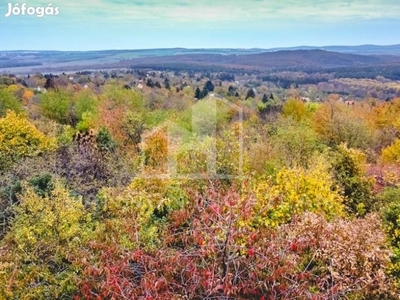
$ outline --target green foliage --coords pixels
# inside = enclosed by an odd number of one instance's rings
[[[143,116],[144,122],[145,122],[144,126],[149,129],[150,129],[159,125],[168,119],[168,116],[172,113],[168,111],[163,109],[156,109],[158,110],[153,110],[145,113]]]
[[[87,132],[95,127],[95,126],[97,119],[96,115],[89,111],[87,111],[82,114],[82,115],[79,122],[77,123],[76,128],[79,131],[83,132]]]
[[[340,145],[332,154],[332,171],[333,171],[336,184],[341,187],[345,199],[344,203],[349,213],[361,216],[371,211],[373,205],[374,199],[372,192],[372,180],[365,175],[364,167],[365,155],[360,151],[354,149],[348,148],[344,145]]]
[[[217,138],[215,144],[216,151],[215,164],[215,170],[216,174],[222,178],[229,179],[229,177],[242,176],[243,160],[244,160],[243,153],[242,145],[239,136],[230,130],[224,130]]]
[[[144,106],[143,95],[139,93],[134,90],[128,90],[114,83],[105,86],[102,96],[107,99],[110,100],[117,105],[121,107],[126,107],[133,110],[142,110]]]
[[[56,182],[52,191],[43,197],[38,195],[33,188],[25,186],[20,198],[20,204],[15,208],[16,216],[11,229],[1,243],[3,254],[0,258],[0,281],[5,284],[0,285],[0,296],[4,299],[57,299],[65,297],[71,297],[76,288],[78,269],[73,265],[74,260],[79,258],[82,245],[90,238],[90,230],[91,222],[90,215],[86,213],[80,199],[73,198],[65,188]]]
[[[17,203],[18,199],[17,196],[22,190],[22,188],[21,181],[17,180],[16,181],[11,184],[12,185],[7,186],[0,190],[0,198],[4,200],[9,200],[9,204],[11,204],[10,206],[13,204]],[[4,208],[4,210],[6,209],[8,208]]]
[[[113,140],[110,133],[109,132],[106,128],[102,127],[96,135],[96,142],[98,146],[101,151],[112,152],[114,152],[117,146],[117,144]]]
[[[390,244],[393,249],[394,254],[391,259],[391,264],[389,272],[393,277],[397,279],[398,286],[400,286],[400,188],[386,188],[381,196],[382,202],[387,203],[387,204],[383,210],[382,215],[385,229],[387,233],[389,240]]]
[[[73,100],[71,94],[65,90],[61,89],[54,90],[52,89],[46,93],[42,94],[40,98],[40,106],[42,110],[43,115],[62,124],[73,124],[76,118],[72,113]]]
[[[11,110],[16,112],[17,113],[21,113],[23,109],[21,104],[19,100],[16,98],[11,90],[7,88],[1,88],[0,86],[0,117],[1,117],[5,116],[8,110]]]
[[[69,125],[66,125],[61,128],[61,131],[57,137],[57,141],[59,146],[61,147],[71,145],[73,142],[76,131],[73,127]]]
[[[98,229],[98,239],[114,243],[117,242],[118,246],[128,249],[153,248],[159,244],[158,238],[169,212],[175,210],[183,208],[187,200],[187,196],[177,183],[169,180],[151,179],[134,179],[130,185],[121,192],[111,189],[105,189],[100,193],[101,213],[102,223]]]
[[[263,94],[262,101],[263,104],[265,104],[270,100],[268,96],[265,94]]]
[[[229,121],[231,114],[231,108],[221,101],[213,98],[209,98],[202,101],[197,102],[192,108],[192,132],[200,137],[207,135],[212,136],[216,134],[217,130],[221,129]]]
[[[51,174],[46,173],[48,174],[44,174],[38,175],[34,177],[29,180],[29,184],[33,187],[36,194],[42,197],[49,196],[50,196],[51,192],[54,188],[55,187],[52,178]]]
[[[0,87],[5,86],[9,86],[14,84],[15,83],[14,79],[9,77],[9,76],[2,75],[1,77],[0,75]]]
[[[245,99],[246,100],[249,98],[255,98],[256,95],[255,94],[254,89],[249,89],[247,92]]]
[[[124,119],[122,124],[122,128],[125,134],[128,138],[130,143],[132,143],[137,147],[141,141],[141,136],[145,128],[145,126],[143,118],[141,114],[130,111],[129,111],[125,114]]]
[[[290,167],[295,166],[308,166],[309,162],[317,155],[322,152],[325,147],[319,140],[317,135],[308,124],[300,124],[292,119],[283,119],[274,125],[276,133],[275,131],[271,136],[271,142],[275,150],[276,159],[280,161],[282,165]]]
[[[88,90],[83,90],[78,92],[78,93],[74,95],[75,100],[74,103],[74,110],[76,118],[80,121],[84,118],[84,114],[87,114],[96,115],[97,111],[98,101],[99,103],[97,96],[92,92]]]
[[[212,159],[216,153],[216,140],[212,137],[207,137],[201,140],[193,139],[182,144],[177,151],[177,173],[181,175],[187,175],[204,176],[208,174],[212,176],[212,174],[216,172],[215,165],[211,165],[212,169],[208,169],[208,163],[213,162]]]
[[[200,96],[201,91],[200,91],[199,87],[196,87],[195,91],[194,98],[199,99],[201,99]]]
[[[215,91],[214,90],[214,85],[209,79],[205,84],[204,89],[205,89],[209,92]]]

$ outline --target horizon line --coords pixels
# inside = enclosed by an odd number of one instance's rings
[[[172,47],[148,48],[128,48],[118,49],[114,48],[104,49],[78,50],[64,50],[42,49],[25,49],[3,50],[0,49],[0,52],[89,52],[112,51],[137,51],[160,50],[171,50],[175,49],[192,50],[233,50],[231,49],[240,50],[273,50],[303,48],[311,48],[320,49],[334,47],[393,47],[400,46],[400,42],[399,44],[385,44],[387,45],[379,44],[366,44],[348,45],[344,44],[340,45],[311,46],[307,45],[291,46],[281,46],[268,48],[254,47],[247,48],[241,47],[230,47],[226,48],[222,47],[196,47],[192,48],[188,47],[178,47],[180,46]]]

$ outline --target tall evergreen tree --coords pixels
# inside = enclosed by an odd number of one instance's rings
[[[215,91],[214,90],[214,84],[209,80],[208,80],[205,85],[204,88],[209,92]]]
[[[228,93],[230,96],[234,96],[235,94],[236,88],[231,85],[228,87]]]
[[[205,86],[201,92],[200,91],[199,99],[205,98],[208,94],[208,91]]]
[[[254,89],[249,89],[247,92],[245,100],[246,99],[251,98],[255,98],[256,95],[255,94]]]
[[[198,99],[200,99],[200,96],[201,92],[198,86],[195,91],[194,97]]]
[[[165,78],[164,83],[164,87],[169,90],[170,90],[170,82],[168,78]]]
[[[268,102],[269,100],[269,99],[266,94],[264,94],[262,100],[262,101],[264,104]]]

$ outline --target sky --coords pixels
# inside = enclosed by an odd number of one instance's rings
[[[139,49],[183,47],[188,48],[266,48],[300,46],[357,45],[369,44],[384,45],[400,44],[400,0],[394,0],[337,0],[333,1],[321,0],[172,0],[41,0],[27,0],[23,2],[0,0],[0,50],[55,50],[76,51],[115,49]],[[22,16],[22,4],[25,9]]]

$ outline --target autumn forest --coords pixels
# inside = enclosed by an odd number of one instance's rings
[[[144,68],[55,74],[0,75],[0,299],[300,299],[399,299],[400,285],[400,85],[396,78],[370,77],[309,73],[299,70],[261,74],[248,71],[159,70]]]

